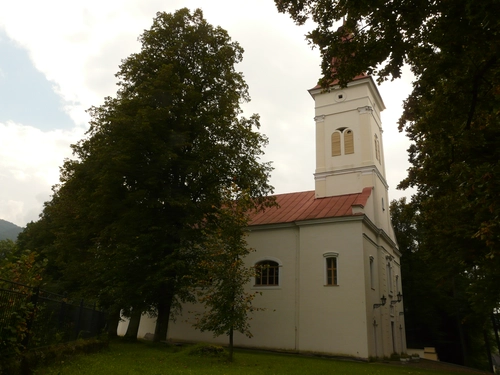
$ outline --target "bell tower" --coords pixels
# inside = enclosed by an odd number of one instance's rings
[[[372,188],[370,196],[370,208],[364,207],[359,213],[364,212],[378,227],[383,229],[393,237],[393,230],[390,221],[388,195],[382,137],[382,128],[380,114],[386,107],[371,76],[358,75],[344,89],[335,83],[326,90],[318,86],[309,91],[315,102],[316,145],[315,197],[319,198],[357,193],[362,192],[364,188]]]
[[[315,188],[316,198],[361,192],[366,187],[387,191],[388,187],[385,176],[385,172],[380,112],[386,108],[371,76],[361,75],[356,77],[344,88],[334,84],[327,90],[317,86],[309,91],[315,102],[316,142],[316,155]]]

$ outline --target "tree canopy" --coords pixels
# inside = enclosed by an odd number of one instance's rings
[[[254,209],[265,205],[272,188],[268,182],[271,166],[259,160],[268,139],[257,131],[259,127],[259,116],[242,117],[241,103],[249,100],[248,88],[241,73],[235,71],[235,65],[242,60],[243,49],[221,28],[208,24],[200,10],[181,9],[173,14],[157,13],[152,26],[140,36],[141,50],[123,60],[117,74],[119,88],[116,97],[106,97],[103,105],[90,108],[91,122],[86,137],[71,147],[76,158],[65,162],[61,170],[61,184],[55,187],[52,200],[47,202],[40,221],[30,225],[20,239],[33,247],[38,242],[49,261],[47,269],[63,282],[70,283],[74,289],[87,289],[101,296],[105,304],[121,308],[128,307],[158,314],[156,340],[165,339],[170,313],[178,301],[190,298],[189,285],[193,280],[188,277],[203,254],[197,251],[211,233],[203,228],[212,226],[231,191],[243,192]],[[52,234],[50,238],[41,236],[41,227]]]

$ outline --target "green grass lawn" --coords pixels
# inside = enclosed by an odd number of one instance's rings
[[[382,375],[401,374],[454,374],[461,373],[461,369],[447,371],[423,369],[410,365],[374,363],[366,363],[314,357],[241,350],[236,350],[234,362],[229,363],[224,356],[219,355],[193,354],[193,346],[178,347],[145,343],[131,343],[123,341],[112,341],[109,349],[100,353],[77,356],[70,360],[60,361],[52,366],[38,369],[35,375],[94,375],[98,374],[113,375],[144,375],[209,374],[226,375],[281,374],[285,375],[332,374],[346,375],[353,374],[378,374]]]

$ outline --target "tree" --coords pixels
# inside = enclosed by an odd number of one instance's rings
[[[87,277],[80,271],[75,271],[82,284],[88,283],[91,291],[102,296],[107,304],[157,313],[155,340],[165,340],[170,316],[180,301],[192,298],[189,287],[193,280],[189,277],[200,260],[199,247],[206,239],[207,229],[218,219],[219,210],[225,202],[224,192],[234,185],[249,195],[255,207],[265,201],[272,189],[268,182],[271,165],[258,161],[268,140],[255,130],[259,128],[259,117],[242,118],[240,104],[249,100],[248,89],[241,73],[235,71],[235,64],[241,61],[243,50],[223,29],[209,25],[200,10],[181,9],[173,14],[157,13],[152,26],[140,36],[141,51],[123,60],[117,75],[119,88],[115,98],[107,97],[103,105],[90,108],[91,124],[85,138],[72,147],[76,159],[66,161],[61,171],[61,184],[55,187],[52,201],[46,204],[41,220],[49,223],[55,238],[45,249],[55,263],[54,272],[66,281],[74,279],[75,273],[68,274],[67,270],[88,267]]]
[[[6,240],[0,240],[0,265],[4,262],[8,261],[11,256],[15,253],[15,242],[9,239],[4,239]]]
[[[411,0],[385,1],[334,0],[328,1],[310,0],[274,0],[280,11],[289,13],[296,22],[302,23],[310,18],[317,23],[317,28],[308,34],[309,41],[321,50],[323,75],[322,84],[326,87],[336,80],[343,86],[361,72],[378,75],[378,81],[399,78],[403,64],[409,65],[415,77],[412,92],[404,103],[404,111],[399,123],[399,128],[406,131],[412,143],[409,152],[410,167],[408,177],[400,183],[400,188],[417,187],[418,193],[413,199],[419,210],[421,237],[423,243],[434,248],[434,262],[440,265],[443,276],[449,280],[458,275],[468,278],[464,288],[464,297],[475,313],[487,317],[500,303],[500,279],[497,271],[500,265],[500,228],[498,221],[500,210],[500,170],[499,166],[500,114],[500,21],[495,15],[500,9],[498,2],[490,0],[479,2],[470,0],[448,1]],[[343,27],[335,28],[334,24],[343,19]]]
[[[225,202],[218,212],[217,221],[205,229],[209,231],[202,249],[204,253],[203,259],[198,265],[201,276],[197,278],[199,284],[197,288],[198,300],[205,308],[203,312],[198,315],[198,319],[194,326],[202,331],[212,331],[215,337],[226,333],[229,339],[229,360],[233,361],[233,340],[234,332],[237,331],[252,338],[248,321],[252,312],[260,309],[251,305],[256,293],[245,292],[245,287],[254,273],[253,269],[246,266],[243,259],[252,251],[247,244],[245,238],[248,225],[250,212],[255,209],[255,205],[246,191],[238,191],[237,186],[233,186],[231,190],[227,190]],[[267,201],[261,208],[272,205],[274,201]]]
[[[405,198],[392,202],[390,207],[391,219],[401,254],[402,287],[405,304],[405,322],[407,343],[408,347],[420,347],[431,346],[436,347],[441,361],[484,367],[486,363],[484,354],[483,327],[485,316],[475,312],[466,293],[469,281],[468,275],[462,271],[461,267],[451,267],[440,259],[440,255],[433,242],[429,243],[418,205],[414,202],[407,203]]]

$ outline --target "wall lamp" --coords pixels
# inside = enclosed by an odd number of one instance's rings
[[[373,308],[378,308],[385,305],[387,300],[387,299],[384,294],[381,298],[381,303],[379,304],[375,304],[374,303]]]
[[[397,298],[396,300],[392,300],[391,303],[391,305],[395,305],[397,303],[402,301],[402,296],[401,292],[398,292],[397,294]]]

